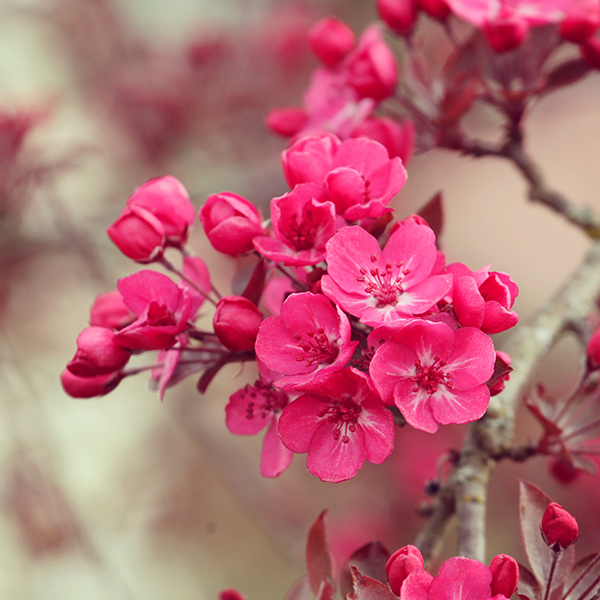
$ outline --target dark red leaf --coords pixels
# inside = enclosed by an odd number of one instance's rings
[[[353,589],[352,575],[349,567],[354,566],[363,574],[383,583],[387,582],[387,577],[385,569],[390,554],[386,548],[380,542],[377,541],[366,544],[353,553],[345,565],[340,576],[340,591],[344,599]]]
[[[319,591],[323,581],[328,581],[333,585],[334,581],[331,555],[328,545],[326,534],[326,528],[325,517],[328,510],[324,510],[319,516],[309,531],[306,549],[306,561],[308,576],[311,588],[316,595]]]
[[[266,261],[262,258],[260,258],[253,271],[249,281],[241,295],[257,305],[259,302],[264,290],[266,273],[267,272]]]
[[[522,600],[539,600],[541,597],[541,588],[535,577],[531,571],[519,563],[519,581],[517,587],[517,593]]]
[[[501,357],[497,355],[494,367],[494,371],[492,376],[486,385],[490,388],[500,381],[513,370]]]
[[[563,598],[566,600],[575,600],[579,599],[584,600],[595,594],[600,586],[600,551],[586,556],[578,561],[574,567],[566,583]]]
[[[545,84],[541,93],[545,94],[565,86],[575,83],[581,79],[591,71],[591,67],[587,62],[582,59],[574,59],[559,65],[547,75]]]
[[[351,566],[350,570],[353,582],[353,591],[347,595],[347,600],[397,600],[397,596],[394,595],[388,586],[376,580],[361,574],[356,567]]]
[[[442,192],[438,192],[416,213],[423,218],[434,232],[436,236],[436,240],[442,233],[444,217],[443,219]]]

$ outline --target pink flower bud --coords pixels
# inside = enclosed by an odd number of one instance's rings
[[[330,68],[335,68],[354,47],[356,40],[354,32],[344,23],[340,20],[334,17],[327,17],[316,23],[308,32],[308,42],[311,49],[317,58],[326,66]]]
[[[515,559],[505,554],[501,554],[494,557],[489,568],[492,575],[491,588],[491,593],[492,597],[500,594],[510,599],[516,589],[519,579],[519,569],[518,564]]]
[[[165,230],[160,221],[148,211],[140,207],[132,206],[126,206],[119,217],[107,230],[109,237],[124,255],[139,263],[149,263],[161,257],[166,244]]]
[[[305,126],[308,120],[308,116],[305,110],[300,107],[288,107],[273,110],[266,116],[265,125],[275,133],[285,137],[291,137],[299,133]]]
[[[549,547],[556,550],[560,549],[564,549],[571,545],[578,537],[578,526],[574,517],[558,504],[553,502],[548,505],[543,515],[541,525],[542,534]]]
[[[124,367],[130,357],[130,352],[122,347],[116,344],[113,331],[103,327],[90,326],[84,329],[77,338],[78,349],[74,357],[67,365],[68,370],[79,377],[93,377],[114,372]]]
[[[220,252],[233,256],[240,255],[253,249],[252,239],[264,233],[260,216],[256,208],[247,200],[236,194],[228,192],[224,192],[209,196],[200,211],[200,218],[205,232],[212,246]]]
[[[395,595],[399,596],[402,584],[409,574],[416,569],[422,569],[424,565],[423,557],[416,546],[408,545],[394,552],[388,560],[386,567],[386,572],[391,590]]]
[[[577,479],[582,473],[582,471],[574,466],[572,462],[561,456],[552,459],[549,464],[549,472],[558,482],[564,485],[568,485]]]
[[[253,350],[258,331],[263,319],[262,314],[252,302],[242,296],[225,296],[219,302],[213,320],[213,325],[215,333],[223,345],[231,351],[248,351]]]
[[[593,334],[590,339],[587,346],[586,350],[586,354],[588,359],[588,364],[591,369],[595,369],[600,367],[600,329],[597,329]]]
[[[61,374],[61,383],[66,393],[75,398],[88,398],[105,395],[117,387],[122,378],[121,373],[114,373],[92,377],[78,377],[66,368]]]
[[[583,0],[568,11],[564,19],[559,27],[559,34],[566,40],[579,44],[586,42],[600,26],[600,5],[597,0]]]
[[[580,50],[581,54],[584,59],[592,68],[596,69],[600,69],[600,38],[596,37],[592,37],[580,46]]]
[[[377,10],[381,18],[392,31],[401,36],[407,35],[413,28],[416,22],[417,16],[417,8],[415,0],[377,0],[376,4]]]
[[[365,30],[360,39],[357,47],[346,59],[344,66],[348,84],[353,87],[361,98],[371,98],[377,101],[384,100],[392,94],[398,78],[397,65],[394,54],[383,40],[381,32],[377,25],[372,25]]]
[[[355,131],[351,137],[364,137],[378,142],[384,146],[388,151],[390,158],[399,157],[402,161],[404,165],[408,164],[412,156],[414,145],[415,131],[414,126],[411,121],[407,120],[400,124],[393,120],[386,117],[374,117],[365,120]]]
[[[418,7],[428,14],[432,18],[437,20],[442,21],[446,19],[450,13],[450,9],[447,3],[443,0],[417,0]]]
[[[529,30],[529,25],[527,21],[513,10],[504,9],[497,17],[484,21],[483,30],[490,47],[497,52],[501,53],[515,48],[521,45],[525,39]]]
[[[189,230],[195,219],[195,211],[185,187],[175,178],[171,176],[164,176],[152,179],[138,187],[127,201],[127,207],[131,208],[136,207],[142,208],[153,214],[163,227],[165,232],[167,245],[180,246],[186,243]]]
[[[219,592],[219,600],[247,600],[246,596],[237,590],[233,589],[227,589]]]
[[[120,330],[133,322],[136,318],[134,314],[125,304],[122,296],[118,290],[113,290],[98,295],[95,300],[90,310],[90,318],[89,325],[94,326],[103,327],[115,330]]]

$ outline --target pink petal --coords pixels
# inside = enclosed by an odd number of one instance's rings
[[[474,387],[489,380],[493,373],[496,356],[492,340],[485,334],[476,328],[466,327],[454,331],[454,348],[451,355],[447,360],[446,370],[451,374],[451,380],[455,390],[466,390]]]
[[[381,464],[389,457],[393,450],[394,446],[394,442],[395,428],[393,416],[390,410],[379,401],[364,401],[361,405],[363,409],[360,415],[359,424],[365,434],[364,441],[367,451],[367,460],[374,464]]]
[[[435,433],[439,427],[439,423],[434,416],[429,396],[423,388],[419,389],[417,393],[413,391],[415,384],[408,380],[397,382],[394,391],[394,397],[396,405],[408,423],[414,428],[431,433]]]
[[[260,471],[262,476],[272,478],[277,477],[287,469],[291,462],[294,454],[284,446],[279,437],[277,419],[273,417],[265,435],[262,448],[260,466]]]
[[[479,291],[477,284],[474,278],[469,276],[455,278],[453,286],[452,299],[453,308],[458,319],[462,326],[476,327],[480,327],[484,317],[485,307],[485,302]]]
[[[318,416],[319,411],[325,408],[325,404],[308,395],[303,395],[289,404],[282,413],[279,420],[279,434],[282,441],[287,448],[293,452],[298,453],[304,453],[308,451],[313,435],[324,419]]]
[[[174,312],[180,304],[181,298],[181,293],[180,289],[170,278],[163,274],[156,271],[145,269],[124,278],[118,280],[117,287],[123,298],[125,305],[138,316],[144,312],[150,302],[153,301],[165,306],[170,310]]]
[[[400,600],[429,600],[429,590],[434,577],[423,569],[416,569],[410,573],[403,583],[400,592]]]
[[[488,567],[476,560],[463,557],[455,557],[446,561],[441,565],[438,575],[433,579],[430,589],[430,598],[437,600],[479,600],[491,598],[491,573]]]
[[[513,311],[509,311],[498,303],[493,301],[485,302],[485,315],[480,329],[486,333],[491,334],[499,333],[508,329],[516,325],[519,319],[517,313]]]
[[[394,401],[394,389],[399,380],[406,380],[415,374],[415,362],[417,357],[413,350],[403,344],[391,342],[386,342],[376,352],[374,357],[371,362],[369,371],[372,379],[378,392],[387,404],[392,404]],[[410,387],[414,387],[413,383]]]
[[[260,405],[262,399],[261,394],[256,392],[258,391],[248,386],[237,391],[230,396],[229,402],[225,408],[226,414],[226,427],[233,433],[239,435],[254,435],[263,429],[272,420],[272,412],[270,411],[263,416],[259,409],[248,411],[248,405],[250,401],[256,405]],[[251,392],[254,396],[250,396]],[[250,414],[252,418],[248,418]]]
[[[468,423],[476,420],[483,416],[489,404],[490,394],[489,389],[484,383],[472,389],[463,391],[444,388],[441,386],[437,392],[431,395],[429,404],[435,419],[439,424],[462,423]]]

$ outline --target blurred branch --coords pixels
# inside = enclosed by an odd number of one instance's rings
[[[436,555],[441,545],[442,539],[452,517],[458,515],[459,554],[485,561],[485,512],[487,493],[487,484],[494,465],[494,457],[510,455],[514,430],[514,421],[517,404],[528,388],[537,366],[563,333],[593,309],[600,292],[600,242],[596,242],[579,267],[569,278],[555,296],[542,307],[529,324],[516,330],[510,338],[505,349],[511,356],[514,369],[504,391],[491,398],[487,412],[483,418],[472,424],[457,460],[446,482],[441,488],[431,512],[431,517],[416,541],[427,562]]]

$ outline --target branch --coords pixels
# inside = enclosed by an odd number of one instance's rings
[[[493,457],[510,454],[514,429],[514,418],[518,402],[526,391],[537,366],[565,330],[586,316],[595,305],[596,300],[600,295],[600,242],[596,242],[581,264],[555,296],[544,305],[529,324],[516,330],[509,340],[505,350],[511,355],[514,370],[502,393],[491,398],[487,412],[482,419],[472,424],[457,461],[448,478],[441,488],[431,513],[431,518],[415,542],[421,550],[426,562],[436,555],[445,531],[455,513],[459,519],[459,535],[458,554],[485,561],[485,512],[487,493],[487,484],[494,465]]]

